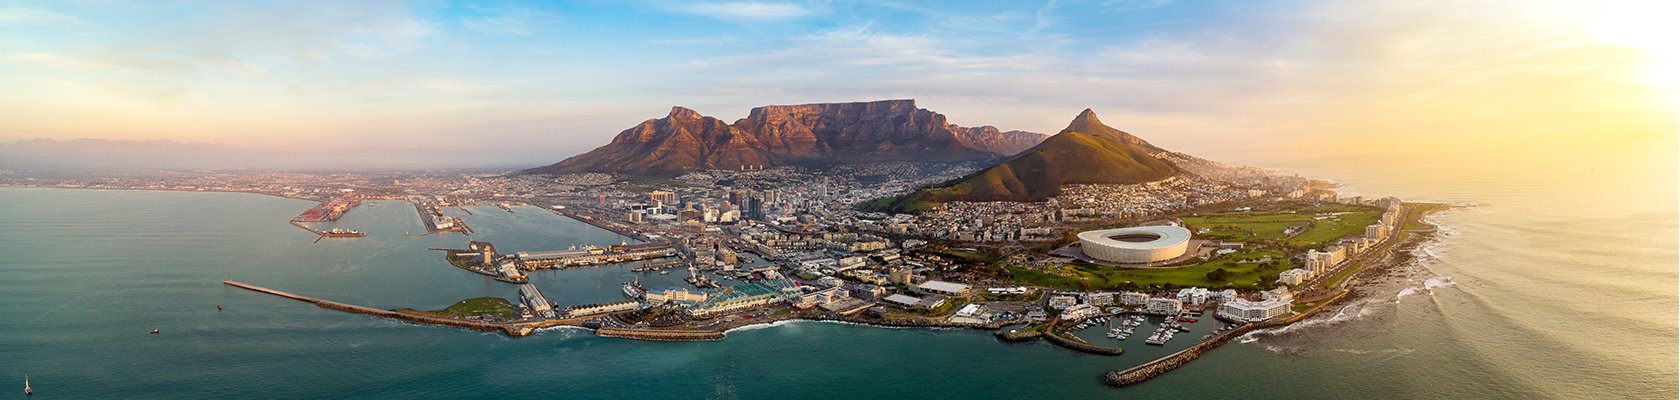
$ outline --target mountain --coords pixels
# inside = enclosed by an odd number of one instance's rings
[[[897,211],[922,211],[937,203],[952,201],[1041,201],[1059,194],[1062,184],[1131,184],[1160,180],[1182,172],[1173,163],[1157,156],[1166,151],[1128,133],[1104,125],[1091,109],[1086,109],[1065,129],[1013,158],[957,180],[902,196],[877,200],[873,208]]]
[[[1048,136],[1043,134],[1018,130],[1001,132],[997,128],[990,126],[982,126],[973,128],[965,128],[963,132],[959,132],[959,139],[967,146],[1002,155],[1015,155],[1044,141]]]
[[[664,118],[650,119],[620,133],[608,144],[549,166],[531,169],[524,172],[553,174],[591,172],[623,173],[656,176],[676,175],[688,171],[708,169],[735,169],[742,166],[821,165],[894,161],[956,162],[994,159],[1013,154],[1040,141],[1045,135],[1018,131],[1000,132],[994,127],[965,128],[949,123],[944,115],[917,107],[914,100],[888,100],[868,102],[762,106],[752,109],[747,117],[730,124],[678,105]]]

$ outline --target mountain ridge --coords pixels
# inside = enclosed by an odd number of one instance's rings
[[[992,126],[969,128],[949,123],[944,115],[917,106],[912,98],[865,102],[759,106],[752,109],[748,116],[731,123],[676,105],[665,117],[646,120],[621,132],[605,145],[554,164],[524,171],[528,173],[557,174],[587,172],[601,172],[664,176],[705,169],[732,169],[747,166],[820,165],[896,161],[957,162],[996,159],[1012,155],[1045,139],[1045,135],[1021,131],[1003,132]]]

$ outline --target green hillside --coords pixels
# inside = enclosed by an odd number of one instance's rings
[[[896,212],[919,212],[928,210],[937,203],[952,201],[1041,201],[1059,194],[1062,184],[1131,184],[1160,180],[1178,173],[1179,169],[1169,162],[1153,156],[1147,148],[1154,148],[1145,142],[1129,143],[1134,137],[1101,124],[1089,110],[1085,111],[1065,130],[1012,159],[957,180],[902,196],[880,199],[870,204],[868,208]],[[1074,128],[1100,132],[1096,134],[1084,133]]]

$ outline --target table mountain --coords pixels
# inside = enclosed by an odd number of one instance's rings
[[[527,173],[561,173],[602,172],[657,176],[669,176],[702,169],[735,169],[743,166],[824,165],[893,161],[955,162],[994,159],[1012,155],[1043,140],[1045,135],[1018,131],[1000,132],[994,127],[965,128],[949,123],[944,115],[917,107],[914,100],[886,100],[870,102],[762,106],[752,109],[747,117],[730,124],[679,106],[663,118],[647,120],[618,134],[609,144],[549,166],[532,169]]]

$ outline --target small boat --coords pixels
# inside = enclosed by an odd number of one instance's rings
[[[221,304],[217,304],[216,307],[218,311],[222,311],[223,308]]]
[[[667,270],[662,270],[658,273],[661,275],[668,275],[670,272]]]
[[[158,329],[154,329],[150,331],[150,334],[156,334],[160,333],[160,330]]]
[[[33,394],[33,392],[28,379],[27,375],[25,375],[25,382],[24,393],[28,396]]]

